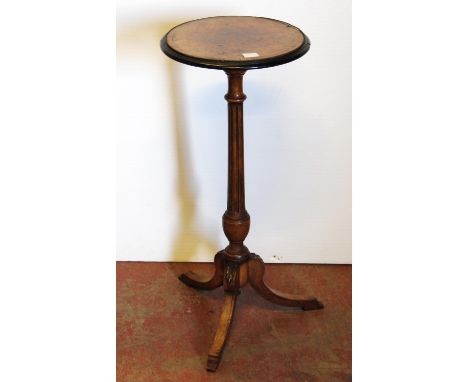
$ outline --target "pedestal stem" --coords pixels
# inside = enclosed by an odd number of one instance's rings
[[[228,105],[228,176],[227,209],[223,216],[223,229],[229,241],[229,245],[215,256],[215,272],[213,276],[207,279],[188,273],[181,275],[180,280],[190,286],[200,289],[214,289],[219,286],[223,285],[224,291],[224,301],[218,326],[213,342],[209,351],[207,367],[207,371],[215,371],[219,365],[232,322],[237,298],[241,288],[248,282],[264,298],[274,303],[285,306],[300,307],[305,310],[323,309],[323,304],[314,297],[296,296],[276,291],[268,286],[263,280],[265,269],[264,263],[259,256],[250,253],[247,247],[243,243],[248,234],[250,223],[250,217],[245,208],[244,165],[243,126],[243,103],[246,98],[242,86],[244,70],[232,69],[226,71],[228,78],[228,92],[225,97]]]
[[[249,230],[250,222],[250,217],[245,208],[244,165],[243,130],[243,103],[247,96],[243,92],[243,80],[244,70],[230,70],[226,72],[228,79],[228,93],[224,96],[228,104],[228,190],[227,209],[223,216],[223,229],[229,241],[228,247],[226,247],[225,252],[227,258],[234,261],[243,261],[248,259],[249,251],[243,244]]]

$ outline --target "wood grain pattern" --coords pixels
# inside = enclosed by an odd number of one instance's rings
[[[267,18],[247,16],[219,16],[190,21],[177,26],[164,35],[160,42],[161,51],[174,60],[185,64],[205,68],[222,70],[235,69],[256,69],[270,67],[287,63],[302,57],[310,49],[310,42],[308,38],[300,29],[285,22]]]
[[[233,293],[225,293],[223,305],[220,318],[218,327],[213,342],[209,351],[207,366],[207,371],[215,371],[218,367],[225,344],[228,336],[234,313],[237,297],[237,295]]]
[[[212,277],[204,277],[196,274],[192,272],[188,272],[180,275],[178,279],[188,286],[198,289],[206,290],[210,290],[215,289],[223,285],[224,272],[224,268],[223,251],[219,251],[215,256],[214,260],[215,268],[215,272]]]
[[[222,16],[195,20],[180,25],[168,32],[167,42],[170,47],[178,52],[188,56],[223,61],[247,61],[255,59],[268,59],[286,54],[299,48],[304,42],[304,36],[299,29],[285,22],[266,18],[245,16]]]
[[[229,241],[229,245],[225,249],[225,256],[231,260],[244,261],[248,259],[249,252],[243,243],[249,231],[250,223],[250,217],[245,207],[244,163],[243,122],[243,106],[246,96],[243,92],[243,80],[244,70],[230,70],[226,72],[228,79],[228,91],[225,98],[228,103],[228,191],[227,208],[223,216],[223,229],[225,234]]]
[[[250,252],[244,243],[250,229],[250,217],[245,206],[244,161],[243,106],[246,96],[243,91],[243,77],[247,69],[274,66],[294,60],[306,53],[309,48],[307,37],[298,29],[284,22],[263,18],[230,16],[201,19],[183,24],[171,30],[161,41],[161,48],[167,55],[175,60],[191,65],[224,70],[228,77],[228,91],[225,97],[228,104],[228,177],[227,208],[222,219],[223,229],[229,243],[225,249],[215,255],[215,274],[210,278],[203,278],[190,272],[182,275],[178,278],[187,285],[199,289],[213,289],[223,285],[224,291],[224,300],[216,333],[208,355],[207,371],[215,371],[218,367],[230,329],[234,314],[236,302],[241,288],[248,282],[264,298],[274,303],[308,310],[323,309],[323,304],[313,297],[295,296],[276,291],[267,286],[264,281],[265,266],[260,257]]]
[[[280,305],[294,307],[299,307],[305,310],[310,310],[323,309],[324,305],[313,296],[302,296],[283,293],[275,290],[266,285],[264,281],[265,266],[260,256],[252,253],[249,262],[249,281],[251,285],[262,297],[271,302]]]

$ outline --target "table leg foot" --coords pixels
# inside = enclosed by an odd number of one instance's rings
[[[223,285],[224,269],[223,252],[219,251],[215,256],[214,260],[215,268],[215,274],[211,277],[206,277],[200,276],[192,272],[188,272],[180,275],[178,279],[188,286],[196,289],[209,290],[215,289]]]
[[[300,296],[279,292],[266,285],[264,281],[265,266],[260,256],[251,253],[249,261],[249,281],[251,285],[262,297],[271,302],[280,305],[294,307],[299,307],[305,310],[315,310],[324,308],[323,304],[313,296]]]
[[[209,355],[208,358],[206,370],[211,372],[215,372],[217,370],[220,360],[220,358],[214,357]]]
[[[219,324],[213,342],[209,351],[207,366],[207,371],[216,371],[216,370],[221,359],[222,354],[229,332],[235,308],[237,298],[237,294],[233,293],[225,292],[223,305],[220,318]]]

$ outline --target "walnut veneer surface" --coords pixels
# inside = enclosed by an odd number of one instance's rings
[[[163,38],[161,42],[161,48],[170,57],[181,62],[191,65],[217,69],[244,68],[251,69],[279,65],[296,59],[306,53],[309,48],[310,43],[306,35],[298,28],[285,22],[268,18],[248,16],[217,16],[190,21],[179,25],[169,31]]]

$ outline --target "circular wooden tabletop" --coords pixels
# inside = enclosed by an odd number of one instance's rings
[[[254,69],[274,66],[292,61],[302,56],[308,51],[310,43],[307,37],[300,29],[282,21],[259,17],[243,16],[218,16],[190,21],[179,25],[169,31],[161,40],[161,48],[163,52],[174,60],[190,65],[215,69]]]

